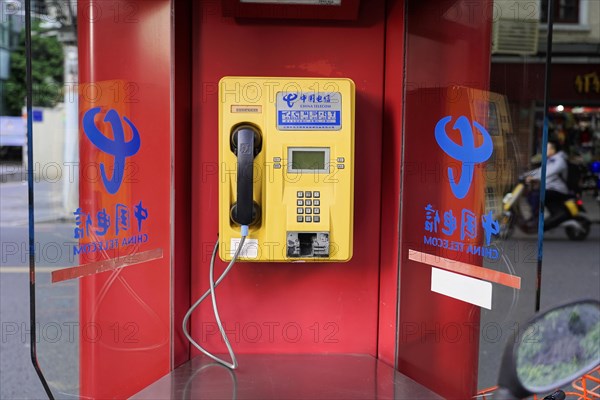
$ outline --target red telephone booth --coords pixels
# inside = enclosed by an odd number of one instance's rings
[[[78,2],[80,197],[78,215],[79,242],[74,248],[80,266],[54,274],[55,282],[79,277],[80,325],[84,328],[79,343],[79,396],[93,398],[129,397],[137,394],[138,398],[236,396],[252,398],[323,397],[471,398],[478,390],[480,307],[491,308],[493,284],[518,290],[520,278],[484,265],[484,259],[498,259],[490,244],[497,222],[487,207],[486,161],[502,147],[502,137],[488,132],[498,120],[488,112],[494,97],[488,92],[493,2],[387,0],[278,1],[224,0],[89,0]],[[350,78],[355,84],[354,226],[352,259],[344,263],[237,263],[218,289],[220,315],[241,365],[234,371],[207,368],[208,360],[188,343],[181,329],[184,313],[208,287],[210,256],[218,236],[220,165],[218,156],[219,108],[219,81],[224,77]],[[190,334],[214,353],[227,353],[208,301],[191,316]],[[98,226],[99,216],[112,221],[109,227]],[[218,259],[216,269],[221,272],[227,265]]]

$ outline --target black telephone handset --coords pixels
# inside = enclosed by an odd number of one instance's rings
[[[249,125],[241,125],[234,129],[231,136],[231,145],[232,151],[237,155],[237,201],[232,206],[230,212],[231,218],[236,224],[249,226],[256,223],[260,218],[260,207],[253,201],[253,185],[254,181],[253,166],[255,156],[260,152],[262,143],[262,138],[259,131],[256,127]]]

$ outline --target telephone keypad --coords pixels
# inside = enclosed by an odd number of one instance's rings
[[[300,223],[306,222],[307,223],[312,223],[310,222],[319,223],[320,221],[320,191],[297,191],[297,196],[296,203],[297,207],[296,211],[297,217],[296,221]]]

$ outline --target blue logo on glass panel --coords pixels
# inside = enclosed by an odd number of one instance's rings
[[[477,122],[473,120],[473,126],[478,129],[483,139],[483,143],[479,146],[475,148],[475,140],[473,128],[468,118],[464,116],[460,116],[454,124],[453,129],[459,131],[461,136],[461,144],[458,144],[448,137],[446,130],[446,126],[451,120],[452,116],[447,116],[440,119],[437,123],[435,129],[435,139],[442,150],[447,154],[461,163],[461,169],[458,181],[455,178],[453,167],[448,167],[448,176],[452,193],[459,199],[465,198],[471,186],[475,164],[481,163],[487,161],[493,152],[493,145],[491,137],[485,128]]]
[[[109,180],[104,162],[100,164],[100,169],[103,182],[106,189],[110,194],[115,194],[119,189],[123,179],[126,158],[135,155],[139,150],[141,142],[139,132],[132,122],[126,116],[122,118],[130,128],[132,132],[132,139],[126,142],[125,138],[124,129],[121,117],[114,109],[110,109],[106,114],[103,121],[109,123],[112,129],[113,135],[112,139],[104,135],[97,127],[94,121],[95,116],[101,111],[100,106],[89,110],[83,115],[83,130],[90,141],[101,151],[114,157],[114,167]]]

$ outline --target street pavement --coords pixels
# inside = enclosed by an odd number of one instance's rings
[[[67,218],[61,208],[59,184],[40,181],[36,186],[36,227],[35,231],[37,272],[36,279],[37,314],[39,323],[38,358],[57,398],[76,398],[78,381],[78,281],[68,281],[52,285],[50,281],[50,270],[70,266],[75,263],[67,250],[73,243],[73,222]],[[45,398],[43,389],[36,376],[29,357],[29,296],[28,261],[27,185],[23,182],[0,183],[0,239],[2,250],[0,265],[0,320],[2,325],[0,349],[0,399]],[[495,385],[502,350],[510,334],[522,327],[522,321],[534,313],[537,244],[536,237],[517,233],[501,246],[507,256],[505,261],[487,266],[506,272],[514,273],[522,278],[523,286],[520,291],[494,285],[492,311],[481,310],[479,387],[483,388]],[[573,299],[588,298],[600,299],[600,209],[597,202],[590,198],[586,202],[591,217],[595,222],[590,235],[585,242],[570,242],[562,230],[551,231],[545,236],[542,282],[542,309]]]
[[[36,254],[36,278],[37,316],[37,348],[38,358],[46,376],[52,385],[59,398],[75,398],[69,394],[77,394],[78,370],[78,338],[76,329],[78,318],[78,286],[75,280],[52,285],[50,281],[50,270],[74,265],[74,260],[67,251],[69,244],[73,245],[73,223],[65,220],[60,194],[61,184],[49,182],[35,183],[36,227],[35,232]],[[29,253],[27,187],[26,182],[0,183],[0,246],[1,250],[0,269],[0,399],[40,399],[47,398],[30,360],[29,285]]]

